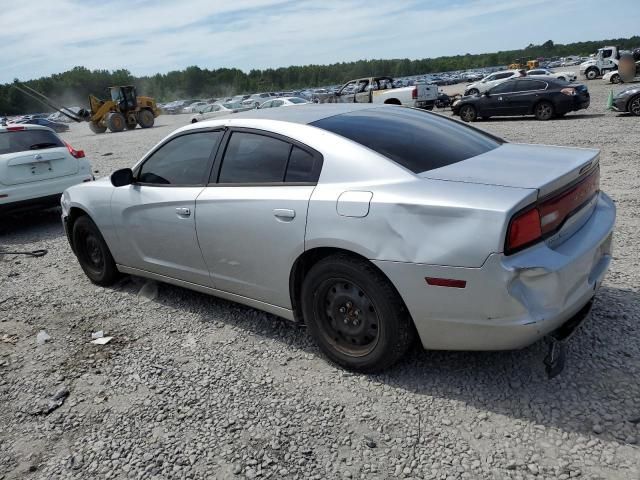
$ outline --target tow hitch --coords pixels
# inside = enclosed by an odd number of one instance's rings
[[[588,316],[594,303],[592,298],[584,307],[557,329],[550,333],[547,337],[549,344],[549,349],[547,355],[544,360],[545,370],[549,379],[553,378],[560,374],[564,368],[566,360],[566,341],[574,334],[577,329]]]

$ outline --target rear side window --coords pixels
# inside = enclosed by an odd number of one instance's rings
[[[229,140],[222,163],[218,183],[271,183],[283,181],[291,147],[289,143],[267,136],[241,132],[234,132]]]
[[[537,90],[542,90],[546,88],[546,83],[541,81],[535,80],[519,80],[514,83],[513,92],[523,92]]]
[[[218,182],[227,184],[294,183],[314,183],[318,181],[321,165],[321,160],[305,150],[285,141],[265,135],[243,132],[233,132],[227,146],[221,165]]]
[[[484,153],[500,146],[503,141],[480,131],[441,116],[415,109],[394,107],[396,108],[374,108],[346,113],[325,118],[311,124],[342,136],[371,149],[415,173],[420,173],[453,164]]]
[[[60,139],[52,132],[45,130],[25,130],[0,132],[0,155],[4,154],[51,148],[63,147],[64,145]]]
[[[305,182],[318,181],[314,176],[314,172],[315,158],[309,153],[295,146],[294,145],[291,152],[286,173],[285,182]]]
[[[172,139],[157,150],[142,165],[138,174],[138,182],[148,184],[171,185],[177,186],[186,185],[202,185],[209,170],[211,156],[216,150],[223,135],[223,131],[208,131],[183,135]]]

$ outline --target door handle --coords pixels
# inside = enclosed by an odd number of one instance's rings
[[[189,208],[183,207],[180,207],[176,208],[176,213],[178,216],[189,217],[191,213]]]
[[[274,209],[273,212],[275,217],[283,220],[288,221],[294,219],[296,215],[295,210],[289,209]]]

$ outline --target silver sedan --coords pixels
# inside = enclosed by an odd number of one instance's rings
[[[599,154],[598,150],[511,144],[456,121],[434,114],[406,107],[337,104],[251,111],[182,127],[153,147],[133,168],[116,171],[110,177],[72,187],[62,196],[63,220],[71,246],[89,280],[99,285],[113,284],[120,274],[138,275],[236,301],[306,325],[323,352],[336,363],[358,371],[376,371],[389,366],[402,357],[416,337],[426,349],[485,350],[520,349],[548,335],[556,346],[581,323],[610,264],[615,205],[599,188]],[[551,370],[561,369],[559,349],[552,349],[547,360]]]

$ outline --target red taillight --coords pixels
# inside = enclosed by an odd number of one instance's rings
[[[14,131],[21,131],[25,130],[25,127],[23,126],[9,126],[8,128],[7,126],[7,131],[13,132]]]
[[[573,187],[541,203],[539,207],[541,222],[542,233],[547,234],[553,232],[563,223],[566,218],[593,197],[593,196],[599,189],[599,167]]]
[[[412,99],[417,99],[418,95],[418,91],[417,87],[414,87],[412,90]]]
[[[75,150],[70,144],[65,141],[64,142],[69,152],[73,157],[78,159],[83,158],[85,158],[85,154],[83,150]]]
[[[540,239],[542,234],[539,213],[537,208],[534,208],[519,214],[511,220],[507,237],[507,244],[506,249],[508,253],[531,244]]]
[[[531,208],[519,213],[511,220],[507,234],[505,249],[507,255],[515,252],[535,243],[558,230],[565,221],[569,217],[587,203],[599,190],[599,179],[600,175],[598,166],[591,173],[569,188],[554,195],[547,199],[543,199]]]

